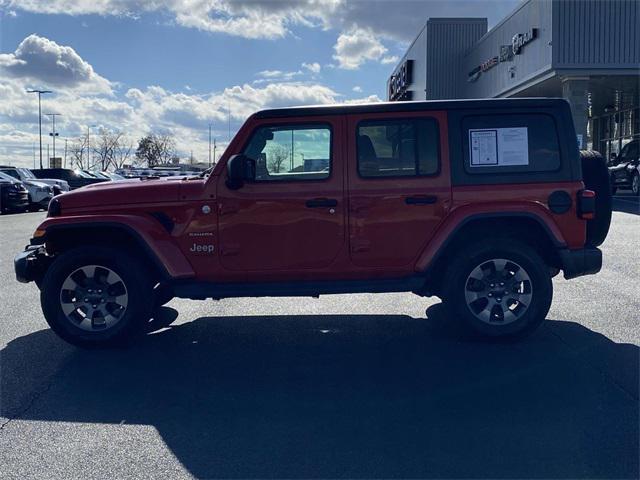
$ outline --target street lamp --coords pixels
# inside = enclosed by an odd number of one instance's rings
[[[40,169],[44,168],[43,167],[42,156],[42,128],[41,115],[42,117],[41,108],[41,94],[53,93],[52,91],[42,90],[27,90],[27,93],[38,93],[39,117],[39,149]]]
[[[52,132],[48,134],[53,138],[53,158],[57,157],[56,156],[56,148],[55,144],[56,138],[59,134],[55,131],[55,117],[57,116],[61,116],[61,114],[57,113],[45,113],[45,115],[50,116],[52,119]]]
[[[208,126],[209,128],[209,134],[208,141],[209,139],[208,153],[209,167],[213,166],[212,165],[211,150],[212,134],[211,132],[212,128],[212,124],[210,122]]]

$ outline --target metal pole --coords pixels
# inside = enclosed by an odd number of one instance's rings
[[[212,165],[211,152],[211,126],[212,126],[210,122],[209,124],[209,136],[208,141],[209,139],[208,151],[209,167],[213,166]]]
[[[42,154],[42,136],[41,107],[41,92],[38,92],[39,115],[39,140],[40,146],[39,144],[40,153],[39,157],[40,165],[40,169],[43,169]]]
[[[51,116],[52,120],[52,132],[50,133],[50,137],[51,135],[53,139],[53,157],[56,157],[56,151],[55,144],[56,136],[58,136],[58,133],[56,133],[55,128],[55,117],[60,115],[62,114],[56,113],[45,113],[45,115],[50,116]]]
[[[38,93],[39,128],[39,149],[40,165],[40,169],[44,168],[43,167],[42,156],[42,128],[41,115],[42,117],[41,108],[41,94],[52,93],[52,91],[40,90],[27,90],[27,93]]]
[[[67,154],[67,145],[68,139],[65,139],[65,144],[64,157],[64,161],[63,168],[66,168]]]

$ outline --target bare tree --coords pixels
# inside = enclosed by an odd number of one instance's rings
[[[171,163],[172,159],[175,155],[175,141],[171,135],[162,135],[150,134],[140,139],[135,154],[139,160],[147,163],[149,167],[160,165],[165,165]]]
[[[121,168],[131,156],[134,145],[132,141],[126,138],[122,132],[115,132],[103,129],[99,133],[94,152],[101,169],[103,171],[111,167],[115,169]]]
[[[68,149],[68,152],[71,158],[70,167],[80,169],[85,169],[89,168],[89,153],[87,147],[87,140],[85,136],[81,136],[71,142]]]
[[[279,144],[275,144],[268,150],[267,155],[267,167],[269,173],[280,173],[285,171],[284,164],[286,161],[290,159],[291,154],[289,148],[283,145]]]
[[[114,149],[114,153],[111,161],[111,165],[116,169],[122,168],[128,160],[132,158],[132,154],[134,153],[134,142],[132,139],[128,139],[124,137],[120,137]]]

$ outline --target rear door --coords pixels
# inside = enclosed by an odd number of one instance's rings
[[[399,267],[411,270],[420,253],[443,220],[451,205],[451,187],[448,163],[448,149],[446,116],[444,112],[400,112],[396,113],[348,115],[348,171],[350,256],[354,264],[361,267]]]

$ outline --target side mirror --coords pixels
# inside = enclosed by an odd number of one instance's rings
[[[231,157],[227,164],[227,178],[226,183],[227,187],[234,190],[242,187],[245,181],[252,181],[255,177],[255,161],[243,154],[239,154]]]
[[[616,165],[618,162],[618,155],[614,152],[613,151],[610,155],[609,160],[609,164],[612,165]]]

